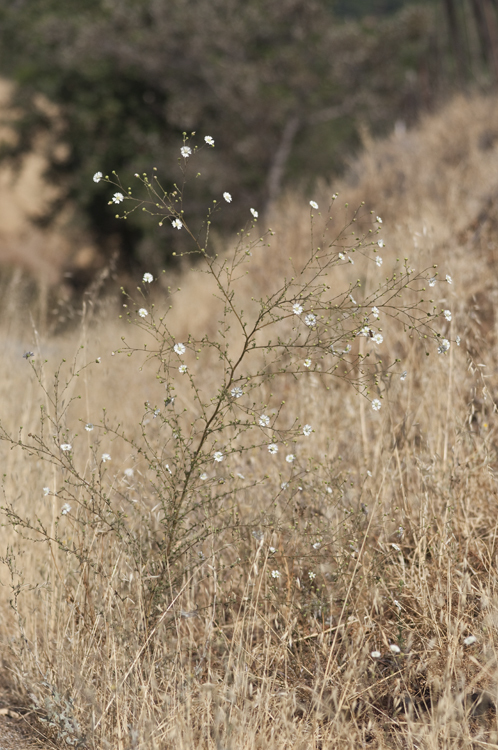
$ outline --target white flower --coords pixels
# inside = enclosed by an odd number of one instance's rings
[[[401,552],[400,546],[394,543],[391,543],[391,547],[397,551],[397,552]]]
[[[451,284],[453,283],[452,280],[451,276],[447,274],[445,278],[446,278],[447,283]]]
[[[270,554],[274,554],[276,552],[276,548],[272,546],[269,547],[269,552]]]
[[[314,327],[317,319],[315,314],[309,313],[311,314],[306,315],[305,319],[304,320],[305,324],[309,327]]]
[[[348,343],[343,351],[344,354],[347,354],[351,352],[352,348],[353,347],[349,344]]]
[[[102,456],[102,462],[104,463],[111,460],[111,456],[107,453],[103,453]]]
[[[146,283],[150,283],[153,281],[153,277],[152,274],[147,272],[143,276],[143,282]]]
[[[377,243],[377,245],[381,248],[383,248],[385,245],[385,243],[383,239],[379,239]]]
[[[455,340],[455,343],[458,345],[456,346],[460,346],[461,340],[460,336],[457,336]]]
[[[242,388],[237,386],[238,387],[234,387],[231,391],[231,396],[236,399],[241,398],[239,397],[243,396],[243,392]]]
[[[339,253],[338,254],[339,259],[344,260],[345,258],[345,257],[344,253],[341,252]]]
[[[312,571],[309,571],[308,575],[310,580],[314,580],[316,578],[316,574]]]
[[[449,310],[444,310],[443,314],[444,316],[447,321],[451,321],[452,317],[451,311]]]
[[[191,148],[187,146],[183,146],[181,149],[181,154],[184,158],[188,158],[192,153],[192,152]]]
[[[143,318],[144,318],[148,315],[148,311],[144,308],[140,308],[138,311],[138,315]]]
[[[369,326],[365,326],[355,335],[359,336],[363,336],[365,337],[370,335],[370,330]]]
[[[176,343],[174,347],[174,352],[179,355],[183,355],[185,353],[186,349],[184,344],[182,343]]]
[[[208,476],[206,472],[204,472],[200,474],[200,478],[203,482],[204,481],[208,479]]]
[[[250,208],[250,211],[254,218],[258,218],[259,214],[258,215],[258,211],[253,208]]]
[[[372,651],[370,655],[371,655],[372,658],[377,659],[381,658],[381,652],[377,651]]]
[[[49,487],[45,487],[44,486],[43,491],[44,496],[46,496],[50,494],[50,489]]]
[[[134,473],[134,472],[133,468],[126,468],[124,471],[125,476],[128,478],[129,478],[133,477]]]
[[[65,443],[60,445],[60,449],[65,452],[71,451],[72,449],[72,448],[71,444],[67,443]]]
[[[213,456],[214,461],[216,462],[220,462],[222,461],[224,457],[222,452],[220,451],[216,451]]]
[[[286,457],[286,462],[291,463],[295,460],[295,458],[294,454],[288,454]]]
[[[91,423],[87,423],[85,426],[85,430],[89,432],[94,430],[94,425]]]
[[[380,344],[379,345],[383,342],[383,337],[381,333],[377,333],[372,337],[372,341],[376,344]]]
[[[268,447],[268,452],[273,455],[277,453],[278,451],[278,447],[275,443],[271,443]]]
[[[117,204],[123,202],[124,198],[123,194],[119,192],[117,192],[113,195],[112,200],[113,202]]]
[[[319,206],[318,205],[315,201],[310,201],[310,205],[313,209],[318,210]]]
[[[372,402],[372,409],[376,411],[380,410],[381,406],[381,401],[378,399],[374,399]]]
[[[402,605],[400,604],[398,600],[394,599],[393,598],[393,602],[398,609],[399,610],[403,609],[402,608]]]
[[[312,362],[309,358],[305,360],[303,364],[305,365],[303,366],[307,368],[311,367]]]
[[[378,308],[374,306],[372,309],[372,313],[375,317],[379,318],[380,313]]]
[[[383,261],[382,257],[378,256],[376,256],[375,261],[376,264],[379,268],[382,265]]]
[[[476,636],[472,635],[467,637],[466,637],[463,642],[465,646],[469,646],[474,644],[477,640]]]
[[[400,376],[400,380],[403,381],[406,379],[407,375],[407,371],[405,370]]]
[[[354,261],[349,255],[348,257],[348,262],[353,265],[354,265]]]
[[[400,649],[396,644],[391,644],[390,643],[389,648],[393,654],[399,654],[401,650]]]
[[[294,314],[299,315],[303,312],[303,307],[298,303],[294,303],[292,309]]]
[[[67,515],[71,510],[71,506],[67,503],[65,503],[62,508],[61,511],[61,515]]]
[[[280,572],[277,570],[272,570],[271,574],[274,579],[278,579],[280,576]]]
[[[377,223],[381,224],[383,223],[381,218],[378,215],[376,218]]]
[[[241,480],[245,480],[245,476],[238,472],[237,475],[237,477],[241,479]]]
[[[95,183],[99,183],[103,176],[102,172],[98,171],[93,176],[93,180]]]
[[[357,303],[352,295],[353,294],[349,294],[349,297],[351,301],[354,305],[357,305]]]
[[[230,193],[226,192],[223,193],[223,198],[224,198],[226,202],[230,203],[232,201],[232,197]]]
[[[447,352],[449,350],[450,346],[450,342],[446,339],[442,339],[442,340],[438,348],[438,352],[439,354],[443,354]]]
[[[310,424],[306,424],[303,428],[303,434],[308,437],[309,436],[310,436],[313,430],[313,429]]]
[[[215,143],[213,138],[210,136],[206,136],[205,135],[204,140],[208,145],[213,146],[214,146]]]
[[[270,422],[270,418],[266,415],[264,414],[260,416],[259,420],[259,424],[261,427],[265,427],[269,426]]]
[[[177,218],[172,221],[172,226],[177,229],[179,230],[181,229],[183,225],[180,219],[178,218]]]
[[[185,374],[187,371],[188,370],[187,365],[183,364],[178,369],[179,373],[181,374]]]
[[[332,488],[331,487],[327,487],[326,490],[328,494],[332,494],[333,492]]]
[[[436,279],[437,278],[433,277],[429,279],[429,283],[428,281],[430,287],[434,287],[436,283]]]
[[[320,542],[316,542],[312,545],[313,547],[313,549],[317,550],[321,548],[321,544]]]
[[[282,490],[284,490],[288,488],[288,482],[282,482],[280,486]]]

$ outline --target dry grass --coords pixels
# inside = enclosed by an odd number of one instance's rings
[[[112,432],[119,422],[126,434],[140,442],[144,433],[160,455],[161,431],[154,420],[140,427],[145,401],[161,405],[165,392],[153,363],[145,364],[143,355],[116,354],[123,334],[140,347],[146,334],[118,320],[113,304],[95,320],[85,315],[79,329],[59,338],[37,337],[25,326],[5,325],[1,417],[4,428],[15,435],[22,424],[24,437],[40,430],[40,405],[54,412],[28,361],[22,360],[23,348],[35,351],[35,363],[48,359],[41,382],[53,394],[53,376],[64,356],[61,374],[65,405],[76,395],[60,425],[67,425],[80,476],[99,475],[99,488],[124,515],[121,523],[86,525],[85,487],[75,486],[71,514],[60,517],[64,484],[71,475],[59,465],[3,443],[4,505],[12,508],[3,528],[2,653],[13,690],[43,718],[51,719],[53,737],[64,745],[64,736],[89,747],[206,748],[497,748],[498,642],[495,372],[498,364],[495,324],[496,283],[493,272],[498,251],[498,104],[493,99],[460,99],[412,133],[369,145],[344,185],[322,188],[315,197],[322,208],[339,189],[329,236],[341,225],[344,202],[366,201],[365,227],[371,225],[368,208],[383,217],[383,274],[388,275],[405,255],[418,270],[438,263],[440,280],[450,273],[454,284],[439,281],[431,292],[439,309],[450,308],[454,317],[442,332],[462,341],[438,357],[435,344],[408,338],[392,321],[384,325],[383,360],[400,357],[409,377],[402,383],[397,375],[378,380],[384,406],[378,414],[341,379],[331,385],[317,372],[262,387],[261,400],[274,410],[285,399],[288,418],[313,425],[314,434],[288,446],[300,457],[295,482],[280,492],[291,471],[282,450],[276,458],[256,448],[210,469],[210,491],[198,490],[204,501],[222,497],[223,512],[204,524],[221,527],[170,564],[160,552],[161,521],[150,460]],[[238,287],[250,318],[253,297],[264,296],[308,256],[310,245],[309,207],[302,196],[288,196],[271,216],[272,246],[255,252]],[[156,290],[156,309],[172,304],[169,323],[180,341],[206,333],[215,338],[220,311],[207,276],[187,271],[173,299]],[[365,294],[374,289],[374,273],[359,260],[352,266],[340,266],[329,281],[340,290],[357,271]],[[219,381],[218,363],[202,357],[188,362],[206,394],[216,393]],[[38,517],[58,542],[42,543],[40,534],[13,523],[13,511],[34,526]],[[186,381],[179,381],[177,398],[190,421],[197,417]],[[92,458],[91,444],[113,457],[104,467]],[[5,290],[6,319],[15,321],[14,295]],[[72,377],[73,357],[83,362],[102,361]],[[315,245],[321,245],[322,218],[314,222]],[[234,329],[227,335],[231,347],[238,347]],[[85,422],[101,426],[85,434]],[[59,493],[44,498],[45,485]]]

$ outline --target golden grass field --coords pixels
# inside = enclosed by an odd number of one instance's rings
[[[236,304],[250,324],[259,306],[305,265],[313,248],[325,248],[364,200],[357,224],[366,233],[380,215],[382,268],[355,254],[355,264],[336,264],[323,276],[333,297],[361,278],[354,296],[360,307],[382,279],[401,272],[405,256],[417,273],[437,265],[436,286],[407,294],[408,302],[431,298],[437,311],[451,310],[451,323],[440,316],[431,325],[453,344],[441,355],[435,338],[421,339],[380,307],[381,346],[357,338],[351,356],[370,351],[375,375],[366,398],[351,385],[361,366],[352,364],[345,377],[332,377],[312,347],[302,344],[273,359],[263,330],[241,364],[247,395],[228,405],[205,442],[206,452],[186,493],[182,493],[204,423],[226,384],[227,362],[240,357],[245,332],[201,264],[174,277],[166,272],[149,287],[138,279],[127,288],[130,297],[87,304],[64,333],[50,336],[43,294],[33,294],[32,283],[15,274],[3,283],[1,408],[3,497],[1,614],[3,679],[36,728],[62,747],[240,750],[398,748],[498,748],[498,537],[496,386],[498,359],[496,325],[498,229],[498,101],[494,98],[459,98],[411,132],[369,143],[341,183],[320,186],[312,197],[289,193],[252,232],[273,231],[230,276]],[[151,334],[153,314],[159,332],[165,314],[171,336]],[[290,335],[293,316],[275,325],[278,335]],[[276,419],[274,430],[258,427],[258,414]],[[182,358],[171,355],[173,341],[187,344]],[[253,426],[240,436],[240,420],[252,414]],[[309,197],[320,205],[311,220]],[[340,375],[350,359],[345,354],[335,375]],[[179,361],[188,364],[188,376],[178,373]],[[379,412],[370,407],[373,398],[382,399]],[[266,448],[271,441],[280,448],[274,456]],[[143,320],[135,314],[141,306],[149,311]],[[331,213],[324,209],[338,191]],[[233,257],[230,244],[219,255]],[[218,449],[225,460],[211,460]]]

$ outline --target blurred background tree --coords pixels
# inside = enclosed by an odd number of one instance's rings
[[[166,225],[160,230],[138,212],[125,222],[117,222],[107,203],[112,193],[105,184],[94,185],[92,174],[118,172],[125,185],[133,184],[132,175],[157,167],[162,183],[169,187],[181,175],[170,170],[179,155],[183,132],[195,131],[198,144],[209,134],[215,139],[216,149],[203,149],[192,166],[192,176],[184,208],[200,228],[207,206],[227,189],[235,199],[216,224],[229,232],[245,223],[250,205],[263,212],[289,182],[309,192],[316,178],[338,175],[361,142],[362,133],[384,134],[398,121],[408,126],[458,86],[490,84],[497,72],[496,0],[434,0],[424,5],[410,5],[400,0],[136,0],[14,0],[0,9],[0,74],[16,81],[14,100],[16,142],[2,145],[3,159],[18,160],[36,145],[43,148],[48,162],[47,179],[58,187],[58,198],[38,221],[50,224],[69,206],[72,230],[85,233],[105,252],[118,247],[124,264],[156,267],[182,248],[183,235]]]

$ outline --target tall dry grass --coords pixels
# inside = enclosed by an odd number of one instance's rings
[[[72,476],[49,457],[2,442],[3,490],[2,655],[7,682],[22,704],[35,710],[31,720],[63,746],[175,748],[488,748],[497,746],[497,531],[495,377],[497,363],[494,266],[498,247],[498,106],[494,99],[459,99],[414,131],[369,145],[343,184],[321,186],[314,197],[323,211],[313,222],[314,247],[334,236],[353,207],[365,200],[364,228],[371,226],[370,209],[383,218],[383,276],[400,267],[405,256],[416,269],[438,264],[437,284],[427,291],[439,309],[451,309],[452,323],[440,323],[441,333],[461,342],[439,357],[435,341],[412,338],[391,320],[383,319],[382,361],[403,360],[388,376],[379,364],[378,391],[384,407],[376,414],[345,380],[325,381],[319,371],[262,385],[261,400],[274,410],[285,400],[289,420],[313,425],[313,434],[288,446],[299,458],[299,469],[286,488],[290,470],[283,458],[253,449],[209,471],[213,497],[223,498],[224,521],[217,532],[218,515],[208,536],[169,564],[159,553],[161,521],[145,454],[118,437],[160,439],[152,411],[143,405],[163,404],[165,391],[153,362],[137,351],[128,357],[121,337],[140,350],[148,334],[118,318],[115,301],[93,318],[87,309],[70,333],[50,338],[16,306],[20,287],[4,293],[1,421],[6,432],[28,443],[27,434],[40,434],[40,410],[59,410],[60,440],[79,441],[78,472],[96,478],[95,489],[113,505],[112,523],[84,524],[84,487],[72,484],[72,510],[61,516],[63,490]],[[272,294],[280,278],[290,277],[310,253],[310,211],[303,196],[289,194],[267,219],[274,233],[267,247],[256,250],[237,286],[250,317],[255,298]],[[208,278],[197,269],[165,282],[180,292],[151,291],[157,309],[171,305],[169,320],[178,340],[216,334],[222,307]],[[336,267],[328,279],[332,289],[344,289],[352,278],[360,278],[365,296],[375,288],[374,272],[355,256],[355,264]],[[219,375],[217,361],[188,361],[206,393],[216,392]],[[193,421],[196,417],[188,386],[179,384],[176,398]],[[339,191],[325,239],[325,207],[334,191]],[[33,366],[21,357],[25,350],[34,351]],[[226,338],[236,348],[238,335],[231,329]],[[41,524],[52,541],[42,542]]]

